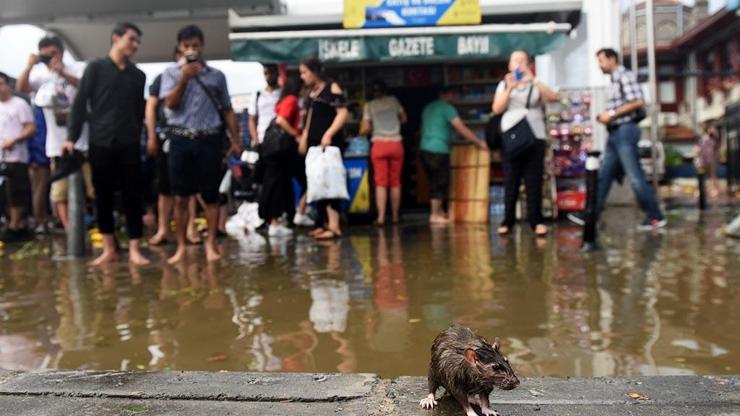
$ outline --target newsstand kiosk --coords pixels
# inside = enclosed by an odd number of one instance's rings
[[[421,124],[421,113],[425,105],[437,98],[437,89],[442,86],[453,86],[459,89],[460,97],[454,104],[465,123],[483,139],[485,126],[490,116],[492,99],[497,83],[506,75],[508,58],[511,52],[522,49],[534,56],[558,49],[566,40],[569,32],[578,21],[515,24],[505,23],[486,23],[492,18],[480,15],[480,8],[476,20],[467,25],[448,26],[379,28],[374,24],[360,22],[359,29],[343,29],[340,22],[311,24],[285,16],[272,16],[262,19],[232,17],[231,50],[233,60],[285,64],[294,70],[305,57],[316,56],[324,63],[333,80],[339,83],[347,94],[350,116],[346,125],[346,137],[353,138],[358,134],[364,104],[368,101],[369,86],[375,78],[385,81],[390,94],[396,96],[404,107],[409,119],[402,129],[406,156],[403,175],[403,208],[427,205],[429,200],[427,181],[418,158]],[[466,222],[488,222],[489,194],[497,194],[489,186],[500,186],[502,173],[499,163],[466,148],[473,146],[454,144],[452,158],[457,163],[450,181],[457,192],[451,195],[451,211],[456,220]],[[372,181],[368,154],[357,153],[346,157],[346,162],[351,200],[347,208],[350,214],[370,214],[374,209],[371,197]],[[461,1],[450,0],[445,3],[457,3]]]

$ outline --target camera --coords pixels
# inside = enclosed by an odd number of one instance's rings
[[[191,53],[193,52],[185,54],[185,59],[187,63],[191,63],[196,62],[199,60],[199,55],[196,53]]]
[[[53,58],[53,56],[52,55],[48,55],[42,54],[38,56],[39,61],[47,65],[50,63]]]

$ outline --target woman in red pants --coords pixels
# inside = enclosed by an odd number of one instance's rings
[[[401,198],[401,178],[404,156],[404,151],[400,129],[401,125],[407,121],[406,113],[397,98],[386,94],[386,84],[381,80],[377,80],[372,83],[373,99],[365,105],[363,113],[363,120],[359,135],[366,135],[372,131],[372,141],[371,160],[373,165],[376,190],[377,219],[376,224],[381,225],[385,223],[389,189],[390,193],[392,220],[394,224],[398,223]]]

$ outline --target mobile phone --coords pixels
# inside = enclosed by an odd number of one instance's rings
[[[520,68],[516,68],[514,71],[514,76],[516,81],[518,81],[522,80],[523,76],[523,72]]]
[[[191,63],[195,62],[199,60],[199,57],[197,53],[189,53],[185,54],[186,63]]]
[[[39,61],[43,63],[48,65],[51,61],[53,58],[53,56],[52,55],[48,55],[42,54],[38,56]]]

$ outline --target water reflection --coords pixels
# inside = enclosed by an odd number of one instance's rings
[[[605,251],[586,255],[579,251],[579,229],[561,223],[547,239],[536,239],[523,227],[504,239],[482,226],[430,227],[422,224],[383,229],[358,228],[346,239],[319,244],[305,238],[270,240],[252,233],[223,243],[228,258],[217,266],[195,261],[174,267],[165,265],[167,250],[152,248],[157,264],[139,269],[120,264],[93,270],[77,262],[52,261],[42,249],[38,255],[7,255],[0,260],[0,367],[9,369],[66,368],[150,370],[208,370],[375,372],[387,376],[426,374],[429,346],[436,333],[455,321],[472,327],[488,337],[500,336],[517,370],[524,375],[589,376],[649,374],[729,374],[740,369],[739,294],[740,243],[726,239],[716,231],[726,219],[723,215],[703,216],[701,224],[678,212],[666,234],[644,234],[633,231],[619,221],[634,214],[628,210],[611,214],[602,235]]]

